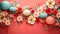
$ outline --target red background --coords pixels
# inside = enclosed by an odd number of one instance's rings
[[[2,28],[4,27],[0,25],[0,34],[60,34],[60,29],[54,30],[53,31],[50,27],[49,30],[45,31],[47,30],[44,30],[44,26],[42,24],[38,23],[37,23],[33,25],[26,24],[26,22],[22,23],[24,24],[20,23],[20,24],[15,23],[11,23],[11,25],[7,28]],[[33,8],[33,7],[38,5],[38,2],[41,6],[42,5],[47,1],[45,0],[19,0],[18,2],[21,6],[22,7],[28,5]],[[59,0],[55,0],[56,2],[57,4]],[[12,0],[8,0],[10,1]]]

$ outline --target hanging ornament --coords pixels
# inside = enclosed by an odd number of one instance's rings
[[[28,23],[31,24],[35,24],[36,17],[35,19],[35,17],[31,15],[31,16],[28,17]]]
[[[40,18],[46,18],[47,17],[47,13],[43,12],[39,14]]]
[[[15,7],[10,7],[10,11],[12,12],[16,12],[17,10],[17,8]]]
[[[46,23],[49,25],[56,23],[55,22],[55,21],[54,17],[50,16],[49,15],[46,19]]]
[[[8,10],[10,7],[11,6],[9,2],[5,0],[6,1],[3,1],[1,6],[3,10]]]
[[[23,15],[28,16],[31,14],[31,11],[27,9],[26,8],[23,12]]]

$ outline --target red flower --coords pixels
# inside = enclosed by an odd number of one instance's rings
[[[19,11],[17,12],[22,12],[22,8],[20,7],[19,6],[17,10]]]
[[[37,17],[35,22],[38,23],[40,22],[40,19],[38,18]]]
[[[34,10],[31,10],[32,15],[34,12]]]
[[[55,16],[58,12],[58,10],[53,10],[53,14],[54,12]]]
[[[52,9],[51,8],[47,8],[46,11],[47,14],[52,14]]]

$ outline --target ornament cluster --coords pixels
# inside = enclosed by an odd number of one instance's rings
[[[37,8],[31,8],[28,6],[23,7],[23,8],[19,6],[19,4],[14,5],[14,3],[13,2],[9,2],[5,0],[6,1],[1,2],[0,5],[0,24],[7,26],[8,26],[12,23],[10,22],[14,22],[23,23],[25,20],[28,24],[32,24],[32,25],[36,23],[40,23],[45,24],[45,27],[49,27],[48,26],[49,25],[53,25],[57,27],[60,27],[60,4],[56,4],[54,0],[47,0],[45,5],[44,3],[42,6],[38,6]],[[47,25],[47,26],[46,26],[46,25]]]

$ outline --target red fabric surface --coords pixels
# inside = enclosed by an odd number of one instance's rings
[[[0,34],[60,34],[60,29],[54,30],[53,31],[50,27],[49,30],[45,31],[47,30],[44,30],[44,26],[40,23],[35,23],[34,25],[30,25],[25,22],[19,24],[15,23],[11,23],[11,25],[7,28],[2,28],[4,27],[0,25]],[[46,1],[47,0],[19,0],[18,2],[21,6],[22,7],[28,5],[33,8],[33,7],[38,5],[39,2],[40,6],[44,4]],[[59,0],[56,0],[56,2],[57,4]],[[10,1],[12,0],[8,0]]]

